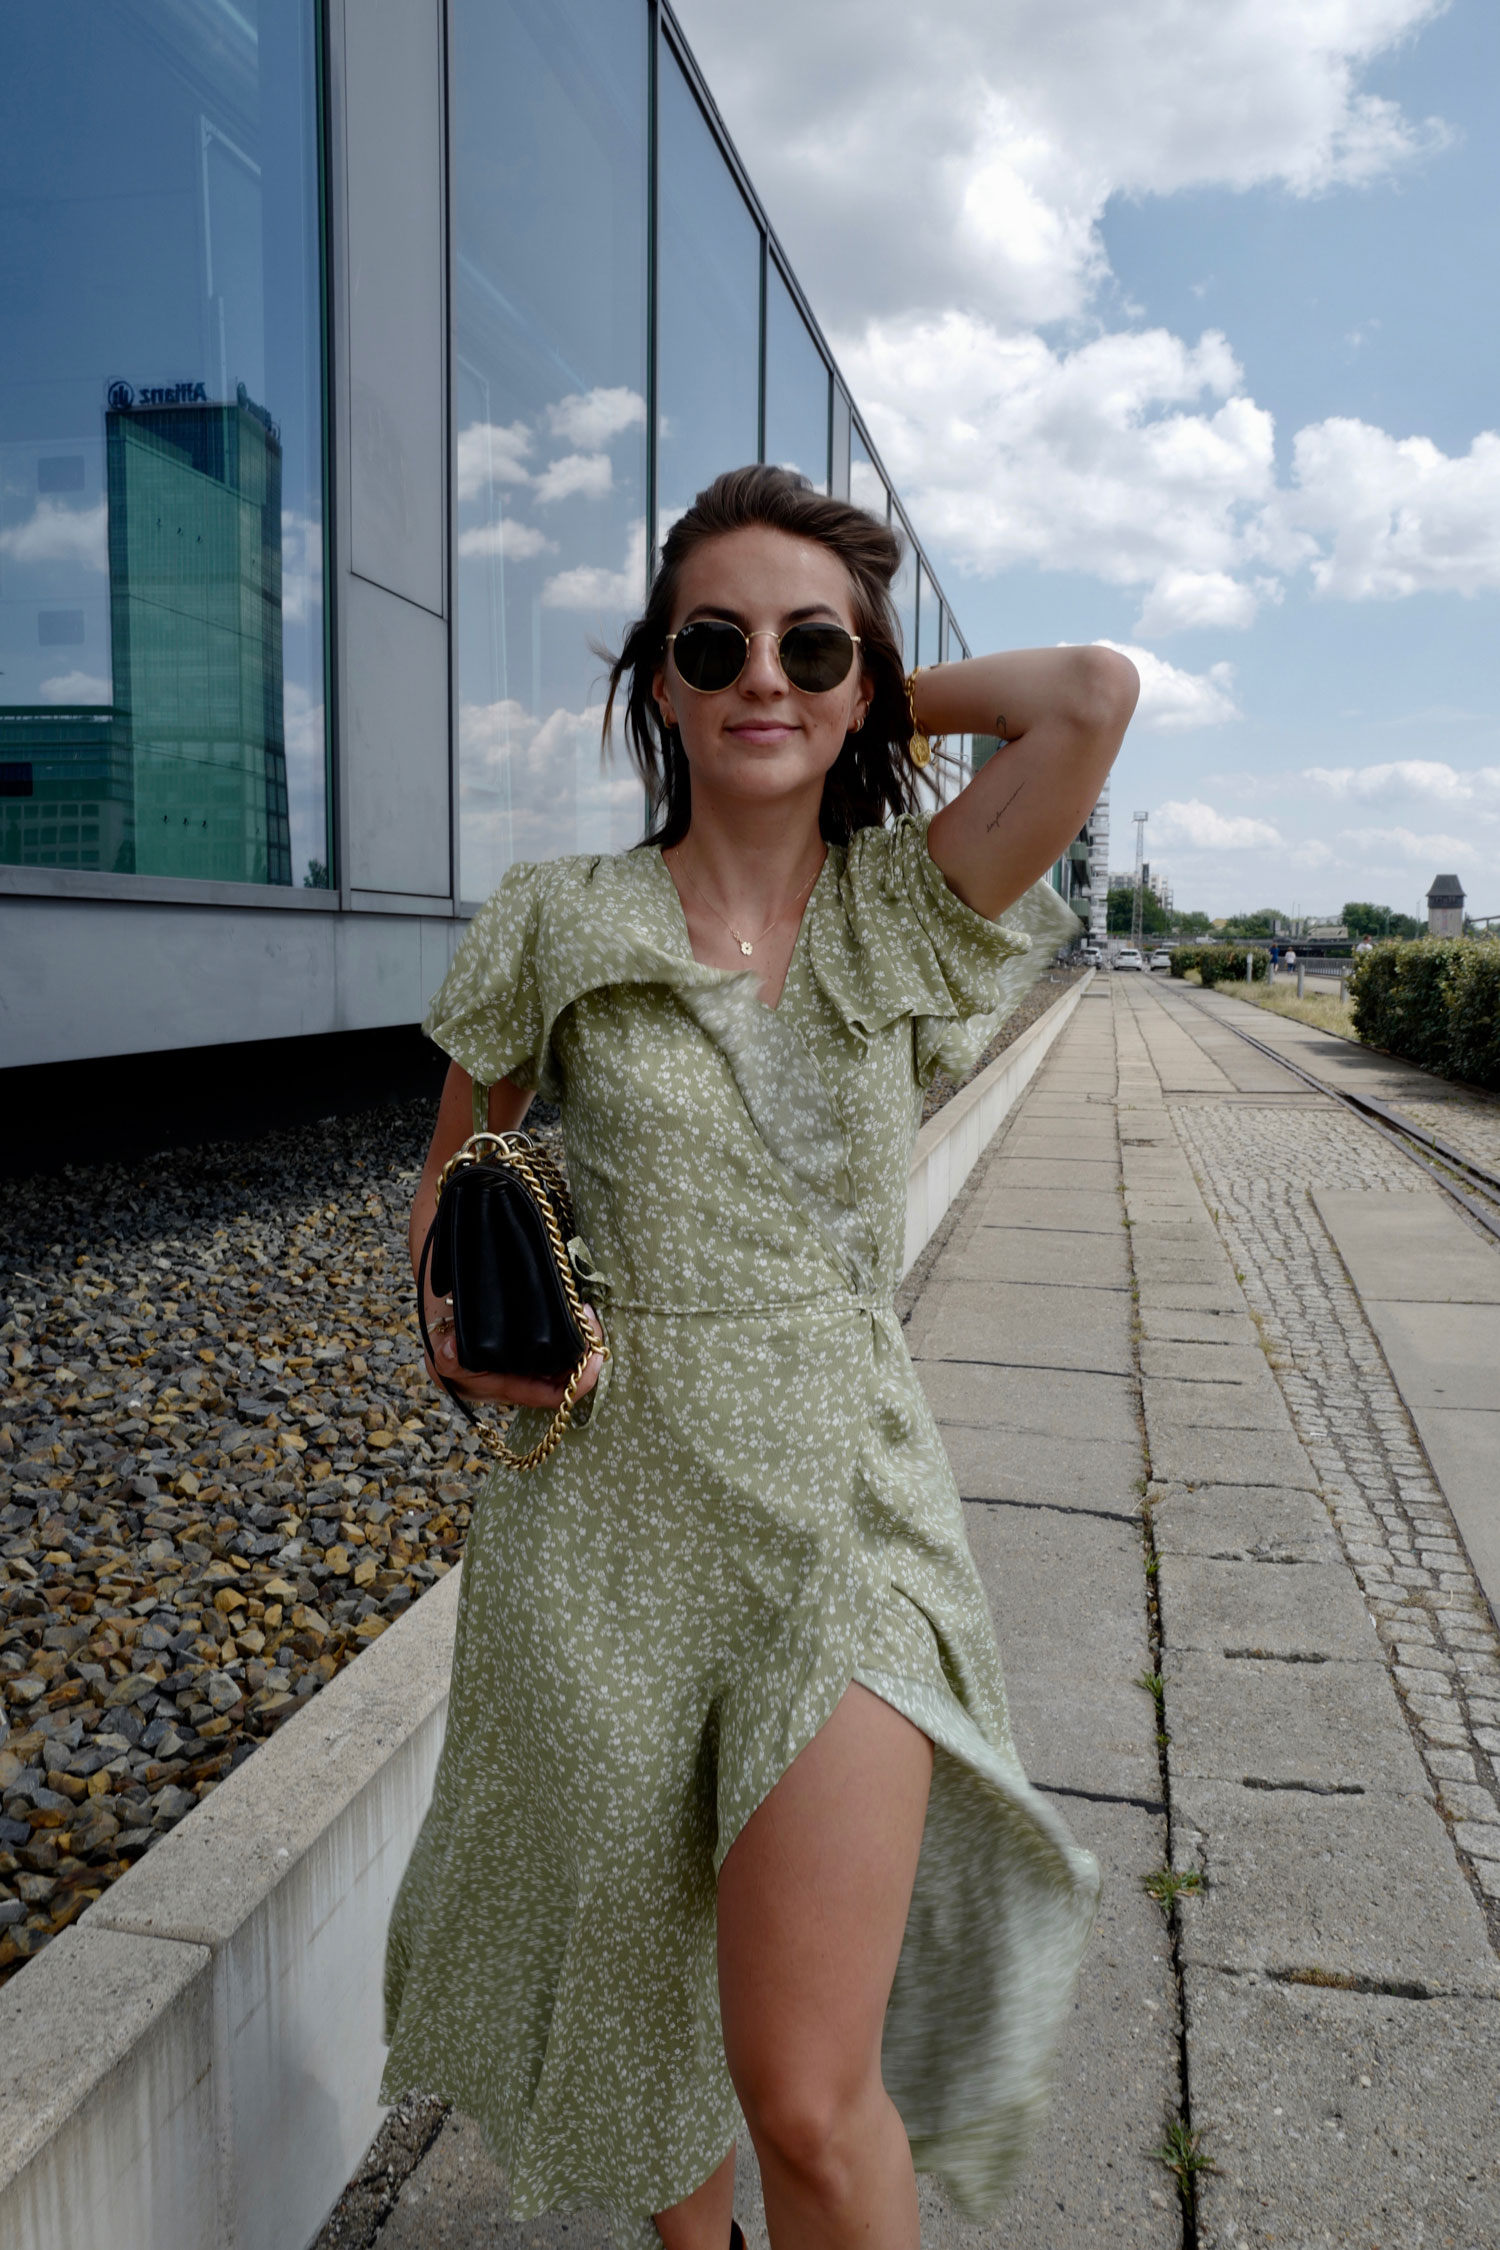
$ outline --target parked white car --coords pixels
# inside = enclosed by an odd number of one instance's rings
[[[1170,970],[1172,958],[1171,950],[1165,947],[1159,947],[1151,954],[1149,962],[1149,970],[1154,971],[1160,969]]]
[[[1130,970],[1145,973],[1146,965],[1141,952],[1136,947],[1123,947],[1114,955],[1113,966],[1116,971]]]

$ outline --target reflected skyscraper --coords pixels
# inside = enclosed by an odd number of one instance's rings
[[[113,705],[129,729],[132,752],[135,873],[288,884],[291,874],[283,703],[281,501],[281,446],[273,424],[242,390],[237,401],[113,407],[105,414]]]
[[[111,872],[286,885],[292,881],[284,719],[280,440],[269,415],[242,391],[234,403],[179,397],[168,403],[112,405],[105,415],[112,696],[109,706],[41,706],[0,711],[0,859],[13,864],[58,864]]]

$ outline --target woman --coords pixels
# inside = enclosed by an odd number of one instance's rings
[[[775,2250],[912,2250],[919,2240],[914,2164],[939,2172],[965,2211],[991,2213],[1035,2122],[1097,1890],[1097,1873],[1016,1763],[988,1609],[964,1541],[958,1495],[896,1322],[909,1156],[926,1079],[972,1060],[1005,1007],[1049,956],[1073,920],[1040,876],[1082,826],[1120,742],[1138,687],[1128,661],[1094,647],[993,656],[903,678],[888,593],[899,550],[885,526],[779,470],[750,468],[719,478],[671,531],[647,608],[614,668],[632,748],[661,816],[654,841],[632,854],[514,867],[468,930],[427,1022],[453,1061],[413,1215],[413,1245],[426,1235],[439,1171],[477,1119],[516,1128],[536,1088],[560,1101],[569,1172],[610,1350],[586,1419],[534,1475],[490,1480],[468,1537],[447,1740],[430,1811],[394,1912],[387,1968],[388,2098],[438,2090],[476,2118],[509,2175],[517,2215],[592,2206],[675,2250],[722,2250],[731,2241],[734,2139],[742,2115],[756,2150]],[[931,823],[913,817],[913,724],[934,734],[994,733],[1005,746]],[[540,1383],[463,1376],[445,1336],[435,1369],[477,1400],[520,1403],[526,1443],[560,1393]]]

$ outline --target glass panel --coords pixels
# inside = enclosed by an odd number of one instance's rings
[[[866,510],[883,522],[889,519],[889,494],[856,429],[851,437],[850,498],[853,504]]]
[[[950,617],[944,604],[941,616],[938,662],[951,662],[950,651]]]
[[[640,612],[646,593],[646,10],[593,0],[457,0],[453,10],[455,301],[456,559],[460,785],[460,889],[469,901],[486,896],[512,860],[627,847],[642,833],[644,796],[619,744],[609,767],[601,765],[602,667],[589,642],[618,645],[623,626]]]
[[[850,462],[851,422],[849,401],[836,381],[833,390],[831,491],[835,496],[848,499],[850,491]]]
[[[919,566],[917,621],[917,663],[930,666],[940,662],[939,600],[932,579],[924,566]]]
[[[13,89],[0,146],[4,318],[0,323],[0,861],[146,875],[321,886],[329,881],[322,546],[323,445],[315,8],[312,0],[254,0],[148,9],[124,0],[5,11],[0,19],[0,83]]]
[[[826,363],[773,260],[767,274],[765,457],[768,462],[802,471],[820,490],[828,490],[830,375]]]
[[[914,546],[910,533],[899,514],[893,512],[891,529],[898,535],[902,548],[902,559],[892,585],[892,598],[901,630],[903,660],[909,668],[916,663],[916,564]]]
[[[714,476],[757,459],[759,363],[760,233],[678,64],[663,46],[659,84],[659,181],[658,338],[659,440],[657,474],[659,540]]]

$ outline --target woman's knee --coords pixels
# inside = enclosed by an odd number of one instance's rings
[[[877,2075],[871,2083],[841,2084],[834,2076],[800,2071],[768,2074],[736,2089],[758,2159],[797,2181],[804,2192],[835,2209],[853,2190],[860,2174],[862,2150],[876,2107],[884,2107],[885,2095]]]

